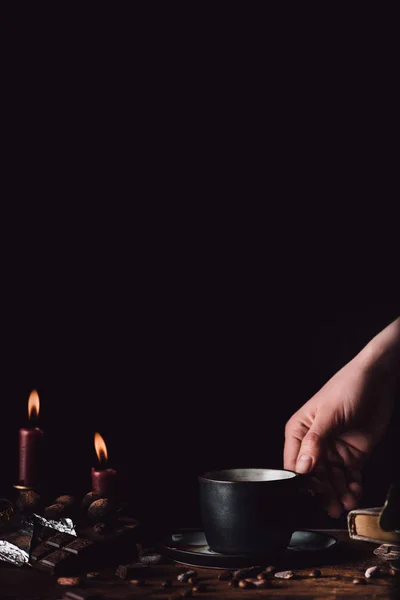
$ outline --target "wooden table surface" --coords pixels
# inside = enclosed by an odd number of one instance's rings
[[[385,573],[376,578],[364,580],[364,573],[367,567],[378,563],[373,553],[377,545],[349,539],[347,531],[341,530],[329,530],[329,534],[337,536],[339,542],[334,548],[318,556],[313,554],[306,562],[300,563],[293,552],[292,563],[278,566],[293,569],[295,577],[289,580],[282,580],[271,577],[271,588],[260,590],[233,589],[225,582],[217,580],[220,570],[197,568],[199,580],[206,585],[206,591],[193,593],[193,597],[199,596],[205,599],[236,599],[247,600],[259,598],[278,598],[282,600],[286,598],[317,598],[322,600],[326,598],[400,598],[400,574],[395,576]],[[161,600],[169,598],[179,598],[183,592],[192,586],[178,582],[177,575],[190,567],[166,562],[165,564],[149,567],[146,573],[146,584],[141,588],[115,577],[115,568],[104,569],[97,580],[86,580],[80,589],[88,594],[98,594],[105,598],[114,599],[139,598]],[[57,585],[57,577],[50,576],[28,567],[19,568],[0,563],[0,600],[14,599],[51,599],[62,598],[67,589]],[[313,566],[321,570],[321,578],[311,578],[308,574]],[[169,578],[173,581],[171,589],[162,589],[161,582]],[[353,583],[354,578],[361,578],[365,583],[358,585]]]

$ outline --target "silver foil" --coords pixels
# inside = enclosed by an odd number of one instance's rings
[[[21,566],[29,562],[30,551],[34,530],[34,525],[33,520],[23,517],[18,517],[7,524],[7,528],[3,528],[0,532],[0,560],[13,564],[17,566]]]
[[[69,518],[63,518],[59,520],[48,520],[41,516],[36,514],[33,514],[35,519],[41,526],[45,527],[49,527],[63,533],[68,533],[75,536],[77,535],[75,530],[73,521]]]

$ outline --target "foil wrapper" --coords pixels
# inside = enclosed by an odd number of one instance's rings
[[[36,514],[29,517],[17,514],[10,520],[0,526],[0,560],[20,567],[25,564],[29,563],[31,549],[44,537],[49,537],[49,531],[53,530],[59,532],[64,532],[76,536],[76,533],[73,521],[68,518],[64,518],[57,521],[53,520],[48,520],[41,516]]]
[[[34,523],[32,519],[18,515],[8,523],[0,529],[0,560],[13,564],[19,567],[29,562],[30,550],[34,532]]]
[[[63,533],[68,533],[75,536],[77,535],[75,530],[73,521],[69,518],[64,518],[57,520],[48,520],[41,516],[36,514],[33,515],[36,524],[42,527],[47,527]]]

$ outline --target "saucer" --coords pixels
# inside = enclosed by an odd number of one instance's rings
[[[158,544],[160,552],[175,562],[191,566],[220,569],[230,568],[228,569],[240,568],[257,564],[257,560],[264,561],[277,558],[276,554],[271,553],[264,557],[240,554],[236,555],[219,554],[209,549],[203,530],[182,530],[169,536]],[[306,530],[299,530],[294,532],[287,548],[284,552],[279,553],[279,558],[286,560],[294,557],[298,558],[312,555],[314,560],[315,553],[319,556],[334,547],[337,543],[337,538],[321,532]]]

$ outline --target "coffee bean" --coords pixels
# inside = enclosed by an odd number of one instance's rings
[[[237,588],[239,583],[239,579],[235,577],[233,577],[229,582],[229,586],[234,587],[232,588]]]
[[[252,567],[240,569],[234,572],[234,576],[239,579],[245,579],[250,577],[254,577],[263,570],[260,567],[256,566],[252,566]]]
[[[58,585],[68,587],[77,587],[81,585],[81,579],[78,577],[59,577],[57,580]]]
[[[321,576],[321,571],[318,569],[312,569],[308,574],[308,576],[313,578],[317,578]]]
[[[222,571],[218,576],[218,580],[223,581],[228,581],[232,579],[233,578],[233,574],[232,571],[226,570],[227,571]]]
[[[138,587],[141,587],[145,585],[145,580],[143,579],[131,579],[133,580],[129,580],[129,583]]]
[[[253,583],[252,582],[245,579],[241,579],[240,581],[239,579],[239,587],[245,589],[250,589],[254,587],[255,587]]]
[[[100,575],[100,573],[98,572],[88,572],[86,575],[87,578],[90,579],[97,579]]]
[[[400,574],[399,571],[393,568],[390,568],[389,570],[389,574],[392,576],[398,576]]]
[[[177,580],[183,582],[183,583],[187,583],[190,577],[197,577],[197,572],[193,570],[189,570],[182,573],[177,576]]]
[[[161,583],[161,587],[165,588],[169,588],[172,587],[172,580],[168,579],[170,580],[166,580]]]
[[[276,572],[275,575],[276,578],[285,579],[291,579],[295,576],[294,575],[293,571],[289,571],[291,570],[287,571]]]
[[[258,580],[263,580],[267,579],[267,575],[269,575],[264,571],[260,573],[256,576],[257,581]]]
[[[265,589],[270,587],[271,585],[270,581],[266,579],[261,579],[259,580],[254,580],[254,584],[257,589]]]
[[[377,566],[372,566],[368,568],[367,568],[364,575],[367,578],[371,578],[376,577],[380,575],[380,568]]]
[[[356,585],[360,585],[365,584],[365,580],[360,578],[354,578],[353,580],[353,584]]]
[[[267,566],[263,571],[265,573],[270,574],[275,572],[276,571],[276,567],[275,567],[271,565]]]
[[[197,577],[188,577],[190,578],[186,581],[191,585],[196,585],[198,580]]]
[[[205,592],[207,588],[205,584],[201,583],[197,583],[192,589],[194,593],[199,592]]]

